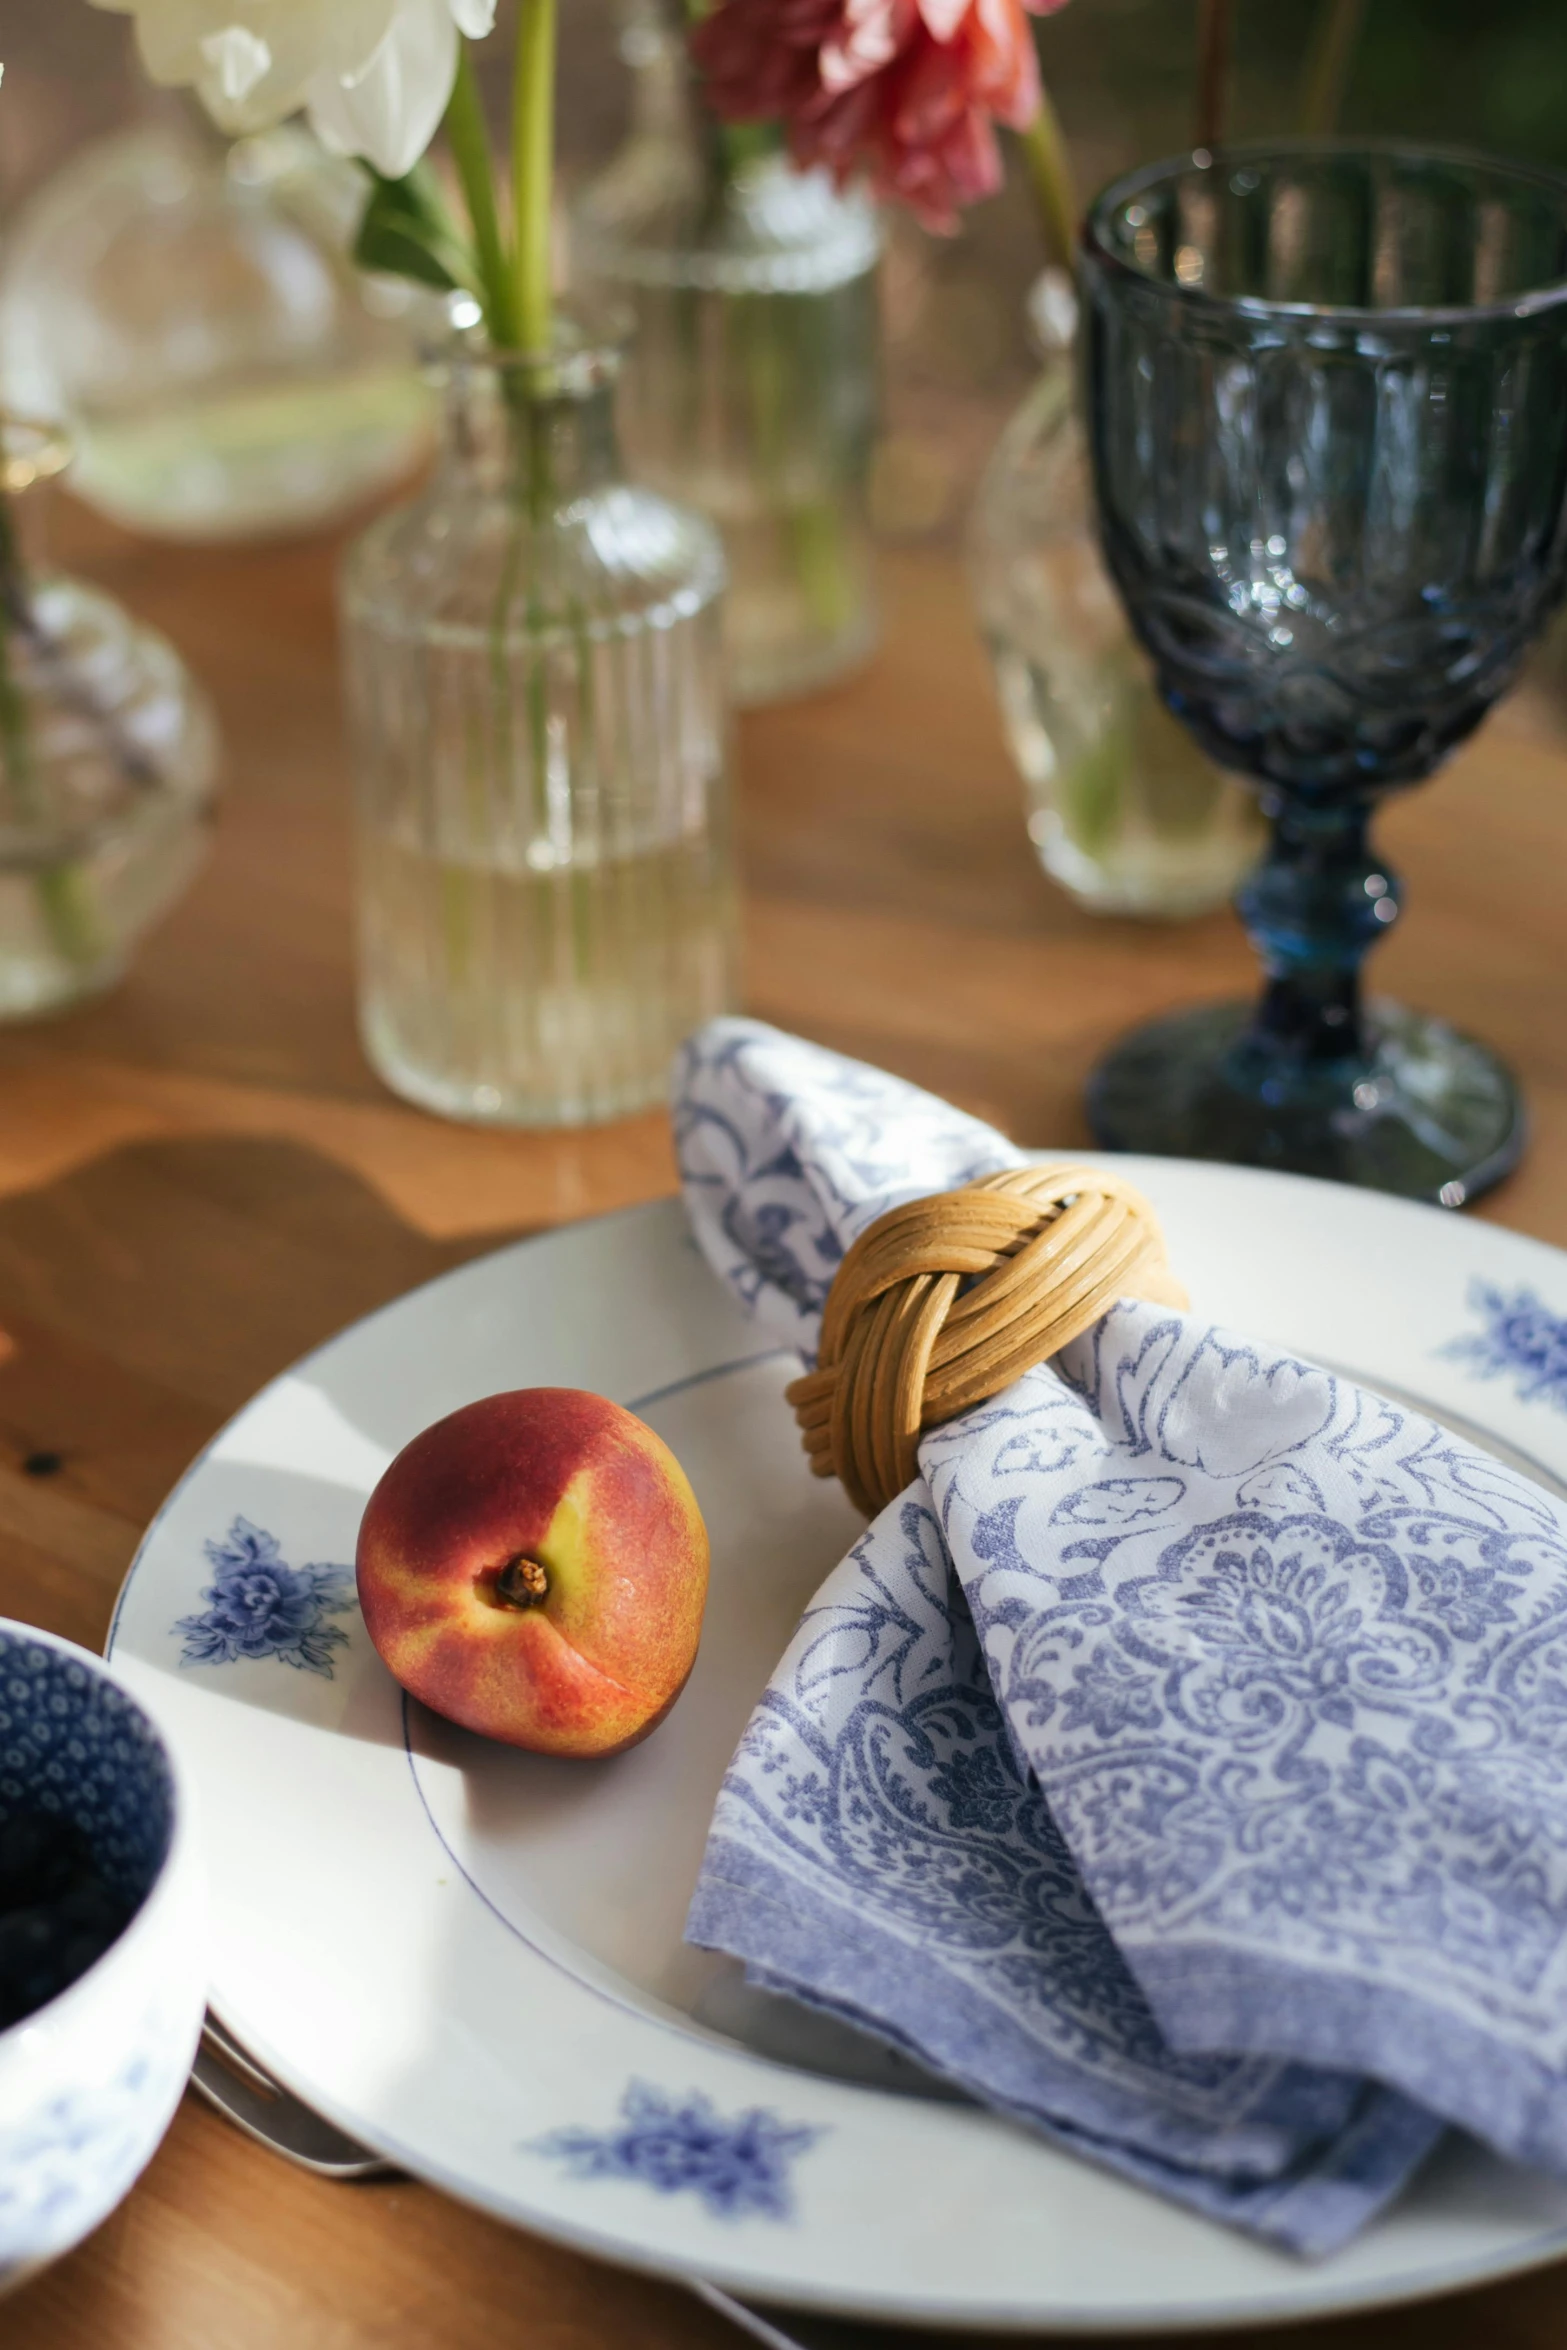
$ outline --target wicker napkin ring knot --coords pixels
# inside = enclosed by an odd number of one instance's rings
[[[916,1476],[918,1436],[993,1396],[1079,1335],[1123,1297],[1185,1307],[1187,1295],[1169,1271],[1162,1232],[1149,1202],[1119,1175],[1081,1167],[1027,1167],[998,1173],[948,1192],[916,1199],[887,1211],[853,1243],[838,1268],[825,1307],[817,1366],[787,1389],[815,1475],[838,1477],[858,1507],[873,1516]]]

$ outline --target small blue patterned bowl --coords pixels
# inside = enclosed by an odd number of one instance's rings
[[[120,2200],[158,2147],[188,2075],[203,2016],[206,1978],[202,1907],[185,1794],[173,1757],[151,1720],[102,1662],[72,1644],[19,1624],[0,1621],[0,1819],[22,1810],[54,1814],[81,1832],[101,1878],[135,1911],[119,1936],[73,1984],[0,2034],[0,2291],[7,2290],[85,2237]]]

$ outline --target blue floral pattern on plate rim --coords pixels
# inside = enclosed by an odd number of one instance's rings
[[[283,1558],[279,1538],[237,1514],[226,1536],[203,1544],[214,1577],[199,1595],[208,1603],[203,1611],[179,1618],[172,1629],[183,1638],[182,1667],[273,1659],[329,1679],[334,1677],[333,1650],[347,1645],[347,1632],[328,1619],[355,1607],[353,1571],[336,1565],[289,1566]]]
[[[819,2127],[786,2123],[768,2108],[757,2105],[726,2119],[704,2093],[694,2090],[681,2099],[646,2082],[633,2079],[621,2100],[619,2126],[603,2131],[566,2127],[527,2143],[525,2149],[565,2162],[574,2178],[636,2180],[660,2194],[695,2193],[712,2215],[724,2221],[756,2216],[784,2222],[794,2216],[791,2166],[825,2134]]]
[[[1463,1334],[1438,1351],[1443,1358],[1464,1365],[1476,1379],[1508,1379],[1521,1402],[1544,1402],[1567,1413],[1567,1317],[1555,1314],[1535,1290],[1523,1285],[1510,1291],[1482,1279],[1472,1282],[1468,1302],[1483,1324],[1482,1330]]]

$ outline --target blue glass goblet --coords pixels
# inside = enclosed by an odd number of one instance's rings
[[[1271,847],[1236,901],[1268,975],[1260,1003],[1183,1012],[1135,1032],[1098,1065],[1087,1097],[1095,1136],[1110,1147],[1275,1165],[1459,1206],[1508,1171],[1523,1148],[1524,1118],[1517,1083],[1490,1050],[1434,1018],[1361,998],[1361,959],[1398,916],[1399,884],[1367,839],[1375,799],[1428,776],[1505,691],[1563,587],[1567,537],[1567,178],[1476,158],[1383,147],[1307,145],[1200,156],[1145,171],[1110,188],[1089,216],[1084,253],[1092,455],[1106,558],[1171,707],[1212,757],[1257,785],[1273,827]]]

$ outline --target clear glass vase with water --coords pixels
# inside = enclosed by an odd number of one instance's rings
[[[1096,912],[1171,921],[1201,915],[1226,902],[1261,851],[1265,827],[1254,796],[1206,757],[1162,703],[1148,658],[1127,624],[1099,551],[1086,440],[1080,414],[1076,295],[1065,273],[1050,269],[1035,283],[1028,312],[1041,363],[1033,386],[1001,435],[983,476],[969,524],[969,571],[1008,743],[1024,785],[1029,836],[1047,873],[1082,906]]]
[[[724,556],[710,523],[622,476],[613,416],[619,347],[597,327],[562,319],[553,350],[541,355],[500,355],[459,338],[442,362],[447,404],[440,463],[418,500],[379,519],[349,554],[343,586],[351,707],[359,774],[360,1007],[365,1048],[382,1077],[403,1096],[447,1116],[521,1126],[572,1124],[630,1112],[662,1097],[671,1051],[688,1030],[732,1002],[733,922],[722,639]]]
[[[573,220],[573,261],[584,283],[625,304],[634,322],[621,403],[627,450],[637,476],[708,515],[721,529],[731,573],[727,626],[732,696],[747,706],[817,689],[866,661],[878,629],[867,492],[878,410],[878,215],[865,193],[837,190],[825,171],[797,172],[761,131],[721,126],[705,112],[687,66],[682,23],[660,0],[634,0],[621,45],[634,77],[634,116],[629,139],[581,195]]]
[[[51,485],[69,461],[69,443],[54,428],[0,413],[0,1022],[57,1012],[106,990],[123,976],[138,942],[187,889],[206,852],[218,758],[217,729],[208,701],[171,644],[98,589],[57,572],[49,561],[43,522]]]
[[[432,405],[417,363],[415,316],[434,310],[435,296],[355,269],[350,250],[364,199],[363,173],[292,125],[230,143],[192,112],[118,133],[75,154],[13,222],[0,269],[0,384],[10,409],[63,419],[77,448],[73,494],[128,529],[195,543],[328,527],[405,478],[429,448]]]

